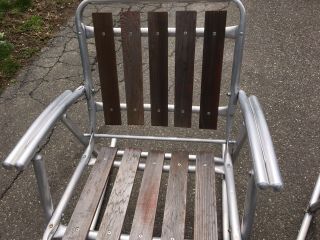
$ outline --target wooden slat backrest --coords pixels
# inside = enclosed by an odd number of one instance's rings
[[[168,12],[148,12],[148,26],[149,58],[150,80],[150,87],[151,109],[151,124],[154,126],[168,126]]]
[[[199,127],[206,129],[217,129],[218,109],[219,105],[220,89],[222,66],[223,55],[225,34],[226,16],[226,11],[211,11],[209,12],[205,12],[205,27],[203,49],[202,79],[201,88],[200,115]]]
[[[175,100],[174,123],[175,127],[191,127],[192,105],[193,89],[194,67],[195,46],[196,28],[196,11],[182,11],[176,13],[176,38],[175,49],[176,53],[175,58]]]
[[[203,56],[201,86],[199,128],[208,129],[216,129],[217,125],[224,43],[226,19],[226,11],[207,11],[205,15],[205,25],[203,45]],[[192,108],[196,33],[196,11],[177,11],[176,17],[175,61],[174,127],[191,127],[192,119]],[[151,117],[151,126],[168,126],[168,12],[150,12],[148,16],[148,32],[150,83]],[[121,37],[123,57],[125,89],[126,95],[128,125],[144,125],[143,92],[142,54],[140,25],[140,13],[131,11],[120,12]],[[100,78],[106,124],[121,124],[120,108],[116,70],[116,63],[114,47],[114,40],[108,39],[113,38],[111,13],[106,15],[95,13],[93,17],[97,47]]]
[[[116,56],[114,39],[112,13],[93,13],[93,20],[97,54],[97,56],[99,71],[103,104],[104,111],[105,123],[111,125],[121,125],[121,118],[119,96],[118,79],[117,75]]]
[[[140,31],[140,12],[127,11],[120,13],[121,33],[123,56],[124,72],[125,88],[126,92],[127,112],[128,124],[133,125],[144,125],[143,93],[143,87],[142,64],[141,34]]]

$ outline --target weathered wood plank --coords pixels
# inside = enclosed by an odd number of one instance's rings
[[[164,153],[157,151],[151,151],[148,156],[146,162],[146,166],[142,180],[138,199],[130,235],[130,239],[134,240],[138,239],[151,240],[152,236],[155,218],[158,198],[161,178],[163,162],[164,162]]]
[[[144,125],[143,95],[143,86],[142,63],[141,34],[140,31],[140,12],[125,11],[120,13],[121,34],[123,55],[124,75],[126,95],[128,125]]]
[[[168,12],[148,12],[148,30],[149,52],[150,85],[151,109],[151,124],[154,126],[168,126]]]
[[[111,168],[116,154],[117,148],[103,148],[98,156],[97,161],[92,170],[85,185],[78,202],[73,213],[65,234],[62,240],[77,240],[86,239],[92,221],[97,207],[107,180]]]
[[[118,240],[120,236],[122,227],[130,197],[140,156],[141,152],[140,150],[132,149],[126,149],[124,153],[118,173],[111,193],[109,199],[99,230],[97,240],[107,239],[110,240]]]
[[[195,45],[196,27],[196,11],[187,11],[179,12],[179,10],[176,14],[176,38],[175,49],[176,53],[175,58],[175,100],[174,123],[175,127],[191,127],[192,107],[193,86],[194,70]]]
[[[205,153],[203,152],[197,155],[196,164],[196,187],[195,204],[194,227],[194,240],[218,240],[217,219],[216,210],[215,187],[215,172],[214,157],[212,153]]]
[[[188,171],[188,152],[179,152],[177,153],[173,153],[172,156],[169,175],[167,192],[165,206],[163,223],[162,228],[162,232],[161,239],[168,239],[183,240],[184,238],[186,208],[187,177]]]
[[[205,13],[205,28],[204,35],[203,54],[202,77],[201,89],[200,110],[200,116],[199,127],[203,129],[216,129],[217,127],[218,112],[220,93],[221,76],[222,70],[224,46],[225,35],[226,17],[226,11],[209,11]]]
[[[102,96],[104,113],[105,124],[114,125],[121,125],[121,117],[119,95],[118,81],[115,48],[113,28],[113,22],[111,13],[92,13],[96,46],[98,64],[101,87]]]

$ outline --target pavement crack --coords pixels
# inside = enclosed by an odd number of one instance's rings
[[[0,197],[0,201],[4,198],[7,193],[13,186],[15,182],[19,177],[23,171],[19,171],[15,177],[14,177],[10,183],[4,190],[1,194]]]

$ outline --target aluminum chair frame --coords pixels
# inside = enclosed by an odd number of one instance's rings
[[[94,28],[83,23],[83,12],[88,3],[100,4],[119,3],[130,3],[138,1],[118,0],[83,0],[76,11],[76,29],[79,42],[84,78],[84,84],[73,91],[66,91],[56,98],[41,114],[34,122],[3,163],[4,168],[15,168],[19,170],[25,169],[32,160],[38,185],[41,202],[47,222],[47,226],[44,234],[43,239],[61,238],[66,230],[66,226],[60,224],[61,217],[85,168],[89,164],[94,164],[96,155],[95,142],[96,138],[112,138],[111,147],[116,146],[117,139],[123,138],[145,140],[173,141],[204,142],[221,145],[221,157],[215,157],[216,172],[222,176],[223,240],[249,239],[253,224],[258,189],[271,189],[278,191],[282,189],[283,184],[271,138],[263,112],[258,100],[255,96],[247,97],[246,93],[240,89],[240,74],[243,52],[246,16],[244,6],[240,0],[231,0],[239,10],[240,18],[238,25],[226,27],[226,38],[234,39],[235,43],[230,90],[229,106],[219,107],[219,116],[226,116],[226,139],[208,139],[169,137],[96,134],[96,113],[102,110],[102,103],[94,100],[94,87],[92,81],[87,44],[87,39],[93,37]],[[65,125],[86,148],[57,206],[53,206],[44,160],[37,150],[50,131],[60,119]],[[233,170],[233,166],[246,139],[248,139],[252,158],[252,168],[249,176],[247,193],[244,206],[244,213],[240,223]],[[81,97],[86,97],[90,124],[88,133],[82,133],[65,114],[68,108]],[[243,118],[242,128],[237,140],[230,139],[234,115],[238,101],[240,106]],[[87,239],[96,239],[97,233],[94,229],[96,222],[96,216]],[[196,36],[203,36],[204,28],[196,28]],[[175,28],[168,28],[169,36],[175,36]],[[199,113],[200,106],[192,106],[192,112]],[[142,36],[147,36],[148,28],[141,28]],[[150,104],[144,104],[144,111],[150,111]],[[120,34],[121,29],[114,28],[115,36]],[[164,164],[163,170],[168,172],[169,166]],[[129,235],[121,235],[121,239],[129,239]],[[168,110],[174,111],[174,105],[169,105]],[[120,162],[115,161],[114,166],[119,168]],[[126,110],[126,104],[121,104],[121,109]],[[144,164],[139,164],[139,169],[144,169]],[[190,172],[195,171],[195,167],[189,167]],[[195,155],[190,155],[188,159],[195,159]],[[117,154],[121,155],[124,151],[119,150]],[[166,153],[165,157],[170,158],[170,153]],[[142,157],[149,153],[143,152]]]

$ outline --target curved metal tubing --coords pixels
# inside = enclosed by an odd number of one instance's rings
[[[227,26],[225,32],[225,37],[228,38],[234,39],[236,38],[236,34],[238,27],[239,26]],[[89,39],[94,37],[94,27],[90,26],[85,26],[86,37]],[[204,28],[196,28],[196,36],[199,37],[203,37],[204,35]],[[174,37],[176,34],[176,28],[168,28],[168,37]],[[148,28],[140,28],[141,36],[143,37],[147,37],[148,35]],[[121,36],[121,28],[113,28],[114,34],[116,36]]]
[[[69,89],[56,98],[40,115],[33,123],[6,159],[3,163],[3,166],[7,168],[15,167],[19,170],[23,170],[28,164],[31,160],[38,149],[39,146],[50,130],[55,124],[56,122],[62,115],[78,98],[84,94],[84,88],[81,86],[72,93]]]
[[[307,212],[306,211],[304,218],[298,235],[297,240],[303,240],[306,238],[311,221],[313,216],[311,213]],[[316,202],[320,197],[320,175],[319,175],[313,192],[310,200],[309,205],[310,206]]]
[[[253,161],[254,172],[255,172],[256,183],[258,187],[263,189],[269,186],[269,182],[266,168],[261,147],[260,139],[258,131],[256,125],[253,113],[248,99],[244,91],[240,90],[239,93],[240,108],[241,108],[244,119],[245,124],[247,131],[250,148]]]
[[[252,107],[257,126],[259,131],[261,143],[262,151],[263,149],[263,154],[266,165],[269,181],[271,186],[276,190],[281,190],[283,187],[283,183],[278,164],[273,144],[266,120],[265,119],[262,108],[256,96],[250,96],[249,101]]]
[[[72,195],[76,185],[78,182],[81,176],[91,157],[93,149],[94,149],[94,141],[93,134],[91,137],[88,145],[80,160],[80,161],[75,170],[62,196],[47,226],[43,236],[43,240],[49,240],[53,237],[59,226],[61,217]]]

